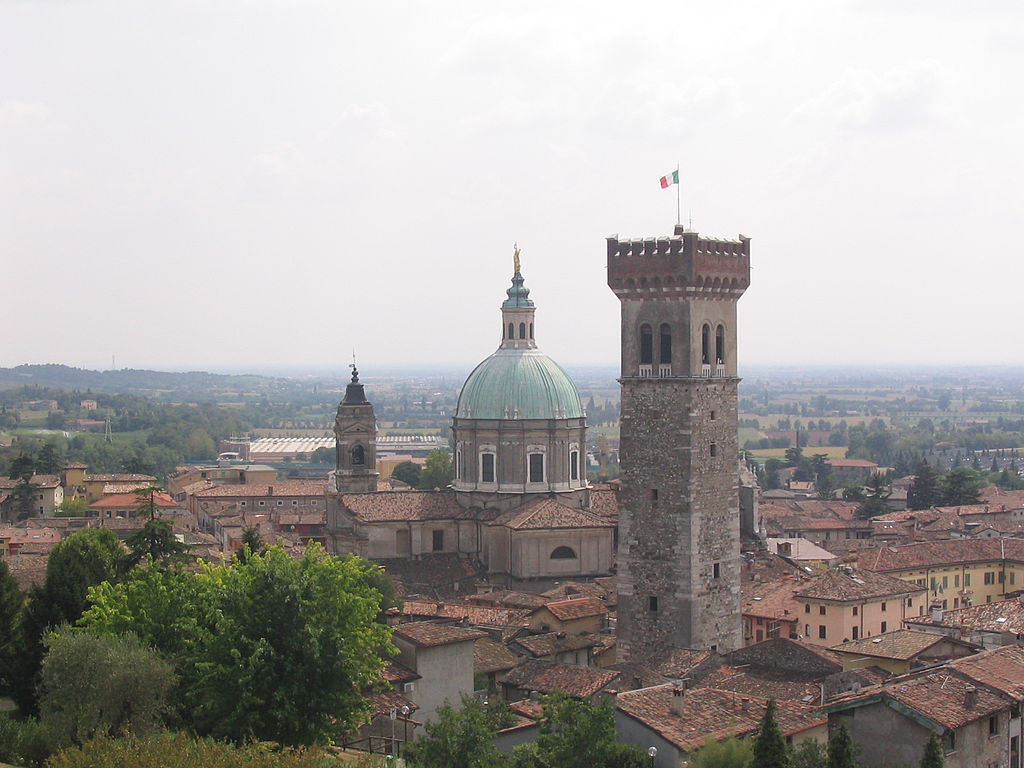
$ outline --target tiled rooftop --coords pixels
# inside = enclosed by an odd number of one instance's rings
[[[797,598],[828,600],[840,602],[862,600],[893,596],[900,596],[925,592],[923,587],[883,574],[861,569],[836,569],[829,570],[814,578],[796,593]]]
[[[474,674],[483,674],[506,671],[515,667],[519,660],[518,656],[501,643],[488,637],[484,637],[474,641]]]
[[[610,684],[620,674],[613,670],[553,663],[541,660],[531,660],[525,662],[511,671],[499,681],[524,691],[537,691],[541,693],[563,692],[577,698],[585,698],[595,694]]]
[[[606,517],[587,511],[567,506],[553,499],[546,497],[530,501],[499,516],[490,524],[507,527],[513,530],[526,530],[572,528],[611,528],[615,526],[614,522]]]
[[[456,500],[454,493],[448,492],[418,491],[388,491],[368,494],[345,494],[341,496],[341,503],[347,509],[361,522],[396,522],[451,519],[464,519],[472,517],[472,512],[461,507]]]
[[[544,657],[559,653],[593,647],[600,642],[592,635],[568,635],[564,633],[556,633],[552,632],[534,635],[526,635],[516,638],[515,643],[523,648],[531,655],[535,657]]]
[[[432,647],[476,640],[488,636],[483,632],[479,630],[460,627],[450,624],[439,624],[427,622],[416,622],[399,625],[393,628],[394,636],[404,639],[420,647]]]
[[[260,497],[271,498],[305,496],[324,496],[326,492],[326,482],[310,480],[293,480],[276,482],[268,484],[252,484],[215,486],[195,492],[194,496],[199,499],[237,498],[235,497],[248,498]]]
[[[406,616],[424,618],[452,619],[466,622],[471,625],[488,626],[526,626],[528,611],[524,609],[495,608],[459,603],[433,602],[410,600],[404,600],[402,605],[396,612]]]
[[[110,495],[105,495],[90,505],[90,509],[138,509],[144,504],[148,504],[150,499],[148,495],[143,496],[135,493],[119,493]],[[156,508],[175,508],[180,506],[167,494],[160,492],[153,494],[152,500]]]
[[[948,666],[980,683],[1012,696],[1017,701],[1024,700],[1024,647],[1013,645],[990,650],[952,661]]]
[[[905,661],[912,659],[931,648],[944,642],[950,642],[950,638],[942,634],[917,631],[909,629],[902,629],[869,637],[852,640],[833,646],[833,650],[841,653]]]
[[[861,568],[879,572],[921,569],[943,565],[973,562],[997,562],[1004,559],[1024,563],[1024,539],[1002,538],[985,539],[954,539],[930,541],[894,546],[881,547],[874,551],[864,553],[859,562]]]
[[[1024,603],[1015,598],[943,611],[940,626],[999,633],[1024,634]],[[915,625],[937,626],[929,615],[906,619],[907,624]]]
[[[566,600],[550,602],[543,606],[560,621],[568,621],[597,616],[603,616],[608,613],[608,609],[604,602],[594,597],[584,597]]]

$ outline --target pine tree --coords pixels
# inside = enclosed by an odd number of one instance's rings
[[[942,745],[937,736],[933,733],[926,744],[920,764],[920,768],[943,768],[944,761]]]
[[[754,759],[749,768],[790,768],[791,764],[789,752],[775,718],[776,704],[774,699],[769,699],[754,746]]]
[[[937,504],[939,496],[939,473],[923,459],[918,465],[915,471],[915,476],[908,490],[907,503],[909,509],[916,510],[928,509]]]
[[[828,755],[828,768],[857,768],[852,740],[845,726],[841,726],[830,733],[827,749]]]

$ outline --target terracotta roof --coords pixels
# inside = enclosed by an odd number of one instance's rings
[[[971,630],[1016,634],[1024,634],[1024,603],[1015,598],[942,611],[941,623],[936,624],[929,615],[910,618],[905,620],[907,624],[918,625],[952,627]]]
[[[982,686],[975,685],[976,681],[957,673],[952,666],[946,665],[923,673],[913,673],[899,677],[882,686],[863,689],[858,692],[837,697],[826,707],[826,711],[837,711],[871,704],[877,701],[892,700],[945,728],[957,728],[1011,707],[1010,701]],[[975,689],[971,694],[975,702],[969,703],[968,691],[971,687]]]
[[[617,522],[618,516],[618,498],[617,491],[612,489],[595,488],[590,491],[590,512],[613,523]]]
[[[390,715],[392,708],[401,711],[403,706],[409,706],[410,714],[419,708],[414,702],[396,691],[391,690],[374,693],[367,696],[372,708],[373,714],[377,716]]]
[[[535,657],[544,657],[567,651],[573,651],[593,647],[601,643],[594,635],[570,635],[560,632],[551,632],[534,635],[526,635],[516,638],[514,642]]]
[[[460,507],[453,492],[413,491],[386,491],[366,494],[345,494],[340,497],[341,504],[362,522],[392,522],[451,519],[463,519],[472,517],[472,511]]]
[[[773,537],[767,539],[768,550],[774,554],[780,554],[780,549],[785,549],[788,544],[789,551],[785,556],[795,560],[832,560],[836,558],[834,554],[804,538],[795,538]]]
[[[849,574],[839,569],[832,569],[814,578],[796,594],[797,598],[828,600],[841,602],[872,599],[891,596],[899,596],[925,592],[925,589],[912,583],[882,574],[860,569],[849,569]]]
[[[754,668],[749,665],[735,666],[724,664],[700,679],[693,688],[710,688],[742,694],[801,703],[808,706],[816,704],[820,697],[820,689],[815,675],[797,675],[792,672],[761,667]]]
[[[550,498],[545,497],[530,501],[499,516],[490,524],[507,527],[514,530],[526,530],[576,528],[615,528],[615,523],[605,517],[583,510],[570,507]]]
[[[845,642],[831,647],[834,651],[849,655],[866,656],[904,661],[912,659],[936,645],[946,642],[961,643],[943,634],[917,631],[909,629],[902,629],[873,636]]]
[[[768,582],[758,582],[745,585],[742,613],[750,616],[791,621],[797,619],[803,605],[794,596],[807,582],[784,578],[779,580]]]
[[[996,562],[1004,559],[1024,563],[1024,540],[1009,538],[992,538],[988,539],[953,539],[930,541],[902,545],[881,547],[874,551],[864,554],[859,563],[860,567],[875,571],[898,571],[972,562]]]
[[[390,683],[401,683],[414,681],[422,677],[415,672],[394,661],[388,661],[387,665],[382,673],[383,679]]]
[[[615,603],[616,595],[614,589],[597,582],[577,582],[567,581],[560,584],[556,587],[543,593],[545,597],[551,600],[566,599],[573,599],[579,597],[592,597],[600,599],[606,604]]]
[[[91,509],[111,509],[115,508],[132,509],[139,509],[144,503],[148,504],[149,500],[148,496],[144,497],[134,493],[121,493],[117,494],[106,495],[89,505]],[[180,506],[166,493],[161,492],[153,494],[153,503],[156,508],[175,508]]]
[[[0,539],[7,540],[12,544],[19,545],[41,542],[51,544],[57,544],[61,539],[61,534],[59,530],[51,527],[42,528],[2,527],[0,531]]]
[[[404,600],[402,606],[395,611],[406,616],[425,618],[452,619],[466,622],[472,625],[491,626],[526,626],[529,611],[522,609],[494,608],[460,603],[431,602],[427,601]]]
[[[866,460],[858,459],[830,459],[825,462],[833,467],[862,468],[875,468],[879,466],[877,463]]]
[[[394,581],[396,590],[402,596],[413,596],[428,595],[433,598],[458,597],[475,591],[480,577],[478,570],[483,567],[467,558],[454,553],[447,554],[423,554],[417,560],[407,558],[380,559],[376,561],[384,567],[387,574]]]
[[[504,684],[523,690],[543,693],[562,692],[577,698],[585,698],[596,694],[618,677],[619,673],[613,670],[562,664],[539,660],[531,660],[525,662],[511,671],[499,680]]]
[[[488,636],[483,632],[479,630],[460,627],[449,624],[439,624],[427,622],[413,622],[392,627],[394,636],[404,639],[420,647],[432,647],[476,640]]]
[[[546,609],[560,621],[567,621],[596,616],[603,616],[608,613],[608,609],[604,602],[596,598],[590,597],[585,597],[551,602],[536,610]]]
[[[540,607],[551,600],[543,595],[509,590],[495,590],[497,591],[469,595],[464,598],[466,602],[486,606],[520,609],[530,609]]]
[[[84,476],[84,482],[146,482],[152,484],[156,483],[157,478],[148,474],[130,473],[124,473],[118,474],[88,474]]]
[[[1013,645],[994,649],[951,661],[949,666],[976,681],[1011,696],[1017,701],[1024,700],[1024,647]]]
[[[518,657],[501,643],[488,637],[484,637],[474,641],[474,674],[483,674],[509,670],[515,667],[518,662]]]
[[[648,659],[631,658],[628,662],[618,661],[606,668],[617,670],[623,674],[619,684],[623,688],[643,688],[658,685],[699,674],[700,670],[715,663],[715,659],[709,651],[690,649],[671,648]]]
[[[195,497],[203,499],[246,497],[244,498],[259,497],[274,498],[296,496],[325,496],[327,485],[325,481],[300,480],[293,480],[262,484],[224,485],[214,486],[194,493]]]
[[[88,465],[84,463],[73,462],[69,462],[65,464],[65,469],[87,469]]]
[[[743,737],[757,732],[767,706],[767,699],[709,688],[702,688],[686,691],[683,696],[680,715],[672,712],[673,684],[667,684],[619,694],[616,699],[616,708],[642,723],[686,753],[699,748],[709,739],[720,740],[733,735]],[[783,735],[791,735],[828,722],[826,718],[807,707],[785,700],[777,701],[776,718]]]
[[[55,475],[34,475],[29,478],[29,483],[37,485],[43,488],[54,488],[60,485],[60,479]],[[9,490],[14,488],[22,482],[21,478],[0,477],[0,489],[4,489]]]
[[[130,493],[136,490],[151,487],[152,483],[145,481],[139,481],[135,482],[104,483],[102,491],[103,495]]]

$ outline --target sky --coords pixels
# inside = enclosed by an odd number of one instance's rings
[[[122,368],[242,370],[345,368],[355,350],[361,368],[474,364],[498,346],[501,302],[511,277],[513,242],[522,249],[523,272],[536,304],[540,348],[565,365],[618,363],[619,304],[605,284],[606,238],[668,235],[676,221],[676,193],[657,182],[679,164],[683,219],[703,235],[751,238],[752,283],[739,305],[739,359],[747,364],[1024,364],[1020,292],[1022,248],[1014,238],[1023,207],[1024,5],[1017,1],[703,2],[344,2],[336,0],[189,1],[0,0],[0,270],[6,321],[0,333],[0,365],[53,362],[91,368]]]

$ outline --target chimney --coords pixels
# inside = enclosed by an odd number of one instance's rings
[[[267,495],[269,496],[273,496],[274,487],[271,485],[269,485]]]
[[[965,707],[968,709],[974,709],[978,701],[978,697],[977,688],[972,685],[967,685],[965,688]]]
[[[673,682],[672,692],[671,709],[672,713],[678,716],[682,715],[686,684],[683,680],[678,680]]]
[[[932,604],[931,609],[931,620],[933,624],[940,625],[943,619],[943,610],[940,604]]]

